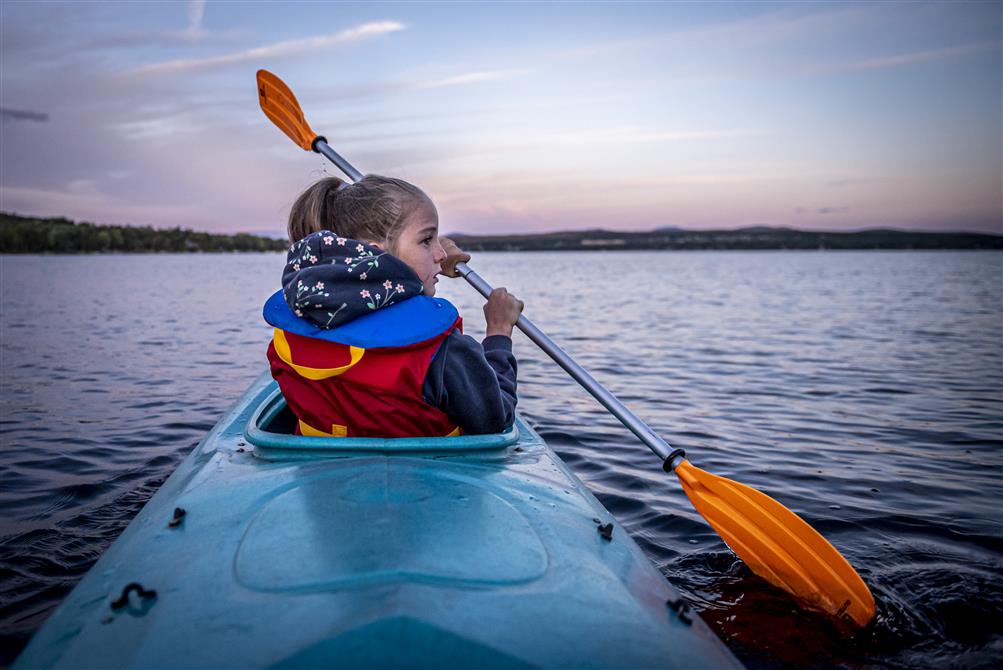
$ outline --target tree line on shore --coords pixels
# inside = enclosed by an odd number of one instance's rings
[[[742,250],[961,249],[1003,249],[1003,235],[955,232],[918,232],[876,229],[854,232],[822,232],[766,227],[732,230],[698,230],[664,229],[642,232],[595,230],[516,235],[478,236],[460,234],[450,235],[466,251],[664,250]],[[35,218],[0,212],[0,253],[90,253],[113,252],[138,253],[161,252],[270,252],[287,250],[287,241],[248,234],[214,234],[178,228],[163,229],[73,222],[65,218]]]
[[[112,252],[138,253],[161,252],[264,252],[286,250],[286,241],[247,234],[214,234],[179,228],[160,229],[115,225],[101,225],[84,222],[76,223],[65,218],[35,218],[0,212],[0,253],[89,253]]]
[[[1003,235],[957,232],[921,232],[878,229],[850,232],[805,231],[785,228],[762,226],[729,230],[658,229],[653,231],[635,232],[602,230],[568,231],[540,234],[480,236],[458,234],[449,236],[465,251],[547,251],[648,250],[950,250],[1003,249]]]

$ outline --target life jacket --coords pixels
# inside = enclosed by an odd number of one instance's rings
[[[444,340],[454,328],[462,328],[462,323],[454,307],[444,300],[418,296],[372,313],[334,329],[322,329],[311,322],[295,316],[286,304],[280,291],[266,302],[264,317],[275,329],[267,353],[272,374],[298,421],[298,433],[309,436],[360,437],[437,437],[461,434],[460,429],[444,412],[423,400],[422,389],[429,365]]]

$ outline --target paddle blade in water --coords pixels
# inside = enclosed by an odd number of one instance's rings
[[[289,88],[279,77],[265,70],[258,70],[257,75],[259,102],[262,110],[272,122],[300,147],[308,151],[313,150],[313,141],[317,136],[306,122],[304,115],[295,96]]]
[[[693,505],[737,555],[758,575],[817,609],[863,626],[873,618],[875,611],[874,600],[865,583],[841,554],[822,536],[798,516],[770,497],[748,486],[704,471],[684,460],[674,469]]]

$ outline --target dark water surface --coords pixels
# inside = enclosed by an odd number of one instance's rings
[[[622,252],[603,253],[479,254],[473,264],[483,276],[525,298],[528,315],[673,445],[685,447],[695,465],[762,490],[794,510],[832,542],[860,572],[877,599],[878,619],[866,629],[850,634],[798,606],[748,571],[693,510],[673,476],[662,473],[655,457],[520,335],[520,410],[612,512],[739,657],[752,668],[823,667],[953,668],[1003,665],[1003,253]],[[262,370],[269,329],[259,320],[259,306],[277,285],[282,255],[0,257],[0,660],[6,664],[190,450]],[[463,283],[442,281],[439,293],[457,303],[471,335],[484,332],[479,299]]]

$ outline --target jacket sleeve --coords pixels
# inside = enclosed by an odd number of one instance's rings
[[[422,389],[424,400],[442,410],[468,434],[484,434],[501,432],[513,425],[517,400],[517,362],[512,352],[512,340],[507,336],[495,335],[485,338],[481,344],[455,329],[443,342],[433,359],[426,374]]]

